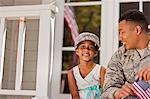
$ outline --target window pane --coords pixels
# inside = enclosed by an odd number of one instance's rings
[[[144,2],[143,5],[143,11],[144,13],[147,17],[149,25],[150,25],[150,2]]]
[[[65,2],[81,2],[94,1],[102,1],[100,0],[65,0]]]
[[[79,32],[87,31],[92,32],[96,34],[100,37],[100,31],[101,15],[101,6],[99,5],[95,5],[97,6],[81,7],[71,7],[75,10],[74,11],[76,17],[76,21],[79,28]],[[66,23],[64,23],[64,32],[63,45],[64,47],[69,46],[73,46],[73,41],[71,36],[71,32],[70,32],[68,27]]]
[[[62,67],[62,71],[64,71],[68,70],[79,63],[78,58],[74,51],[63,51],[62,56],[62,62],[63,66]]]
[[[137,2],[131,2],[129,3],[120,3],[120,17],[121,15],[121,14],[130,9],[139,9],[139,3]]]
[[[37,63],[38,48],[38,44],[39,28],[39,19],[29,19],[27,20],[26,21],[26,34],[25,43],[24,58],[24,63],[23,74],[22,89],[25,90],[35,90],[36,88],[36,83]]]
[[[69,89],[68,82],[67,73],[69,72],[66,72],[74,66],[78,64],[79,63],[78,58],[74,51],[69,51],[71,52],[67,51],[63,51],[62,56],[62,69],[61,78],[60,93],[69,93]]]
[[[10,6],[23,5],[34,5],[41,4],[41,0],[0,0],[0,6]]]
[[[16,61],[18,41],[18,34],[19,26],[18,28],[19,21],[17,20],[6,20],[6,31],[7,29],[6,36],[5,46],[4,61],[4,71],[3,75],[2,88],[5,89],[14,89],[15,87],[15,79],[16,73],[15,75],[16,71],[15,73],[16,69]]]
[[[37,58],[38,46],[38,42],[39,24],[39,19],[33,19],[35,20],[29,19],[28,18],[25,22],[26,28],[25,37],[24,54],[23,67],[23,71],[22,86],[21,87],[24,91],[24,89],[28,90],[32,89],[33,91],[36,87],[36,74]],[[6,41],[5,45],[4,62],[4,72],[2,84],[2,88],[5,89],[15,89],[16,71],[17,60],[17,56],[20,54],[17,52],[18,46],[19,24],[20,23],[19,19],[17,20],[12,20],[8,19],[10,20],[6,20]]]
[[[69,72],[65,72],[61,74],[61,80],[60,93],[67,93],[65,94],[69,93],[68,94],[70,93],[69,89],[68,80],[67,73]]]
[[[6,95],[8,96],[4,95],[2,96],[0,96],[0,99],[33,99],[33,97],[29,96],[10,96]]]

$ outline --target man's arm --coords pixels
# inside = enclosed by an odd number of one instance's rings
[[[125,50],[121,49],[113,55],[110,61],[106,70],[106,74],[104,84],[104,92],[102,94],[102,99],[121,99],[129,96],[129,97],[133,95],[133,97],[135,92],[136,92],[132,85],[133,84],[127,83],[125,76],[124,70],[123,70],[125,57],[124,56],[124,51]]]
[[[125,80],[124,75],[123,73],[121,60],[121,56],[119,52],[116,52],[112,57],[110,61],[106,70],[106,72],[104,84],[104,90],[102,94],[102,99],[114,99],[114,94],[118,89],[122,87],[123,84],[124,86]]]

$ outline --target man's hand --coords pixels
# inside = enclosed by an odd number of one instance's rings
[[[123,99],[128,96],[134,95],[134,91],[135,93],[136,91],[131,84],[127,83],[123,85],[122,88],[119,89],[115,92],[114,97],[115,95],[115,99]]]
[[[150,65],[148,66],[147,66],[143,68],[138,72],[138,76],[139,80],[143,80],[147,81],[150,80]]]

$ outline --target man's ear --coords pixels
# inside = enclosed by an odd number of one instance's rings
[[[95,56],[94,54],[95,58],[98,54],[98,51],[95,51]]]
[[[137,35],[140,35],[142,31],[142,30],[141,26],[136,26],[136,29]]]

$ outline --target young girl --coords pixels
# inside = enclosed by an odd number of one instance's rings
[[[93,62],[93,58],[97,56],[99,47],[100,47],[99,40],[99,39],[96,35],[91,33],[85,32],[86,33],[81,33],[77,38],[75,42],[75,49],[76,53],[79,57],[79,64],[71,69],[68,73],[68,78],[69,88],[71,93],[72,99],[100,99],[101,93],[101,89],[103,85],[104,80],[105,68]]]

